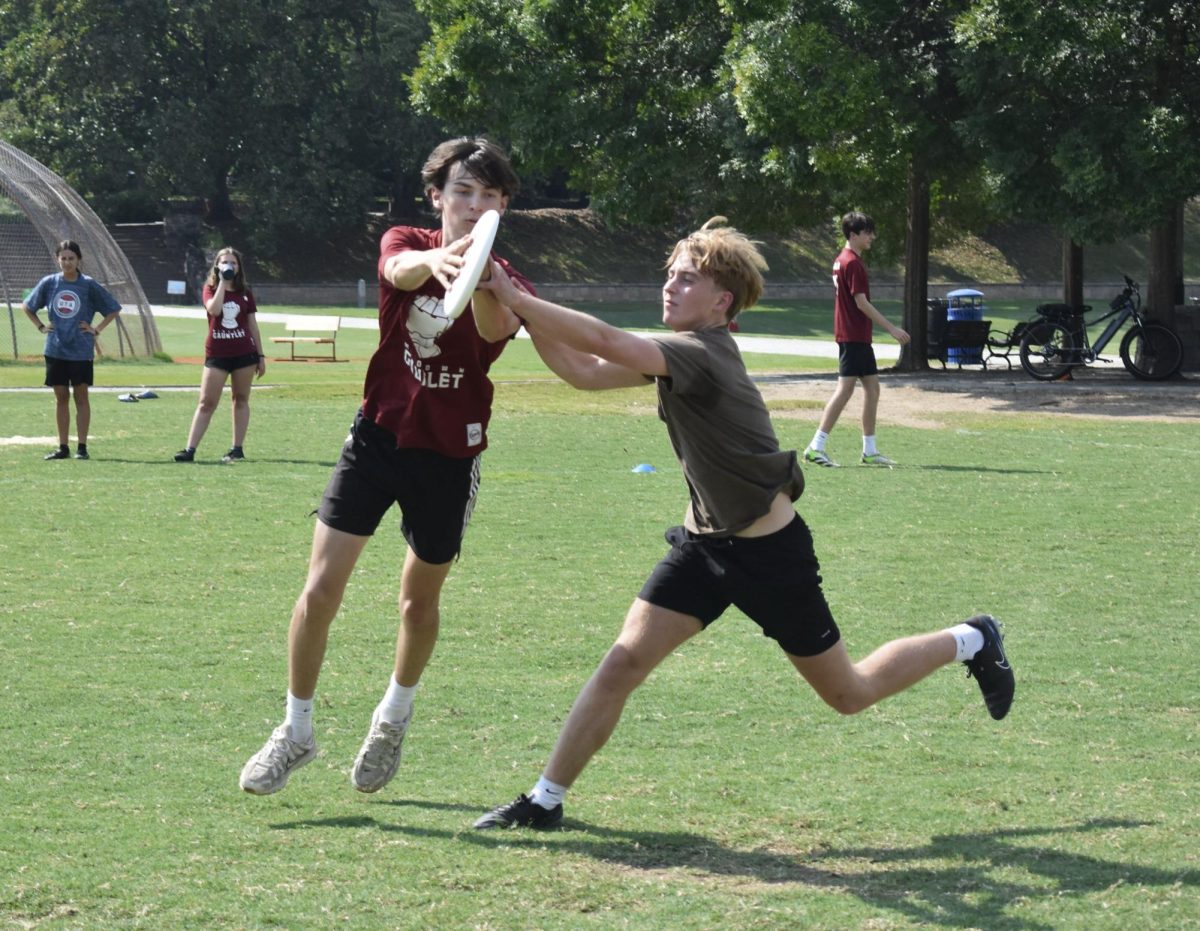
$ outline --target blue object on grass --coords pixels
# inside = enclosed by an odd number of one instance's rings
[[[653,465],[646,463],[642,463],[634,466],[631,471],[634,473],[653,473],[657,471]]]

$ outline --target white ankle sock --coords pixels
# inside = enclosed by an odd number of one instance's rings
[[[389,681],[389,687],[378,707],[380,718],[388,724],[397,725],[403,722],[411,710],[416,686],[406,687],[398,684],[393,676]]]
[[[563,802],[567,788],[549,781],[543,774],[528,795],[532,802],[550,811]]]
[[[314,704],[314,698],[302,699],[295,697],[289,690],[287,694],[285,722],[293,739],[303,742],[308,740],[313,735],[312,716]]]
[[[863,455],[866,456],[877,455],[878,451],[876,445],[876,437],[873,435],[863,435]]]
[[[955,637],[956,645],[956,651],[955,662],[961,662],[972,659],[975,655],[984,646],[984,638],[982,632],[969,624],[963,623],[946,630]]]
[[[815,434],[813,439],[808,448],[818,451],[824,451],[829,434],[825,432],[818,430]]]

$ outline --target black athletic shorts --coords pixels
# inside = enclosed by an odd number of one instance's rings
[[[94,365],[92,360],[68,360],[55,357],[45,356],[46,370],[44,385],[49,386],[77,385],[84,384],[91,386],[94,382],[93,377]]]
[[[838,343],[839,351],[839,375],[843,377],[864,377],[878,374],[878,369],[872,343],[850,342]]]
[[[259,358],[259,353],[249,353],[236,356],[226,357],[206,357],[205,366],[222,370],[226,372],[231,372],[253,366],[257,366]]]
[[[450,562],[458,556],[478,491],[480,471],[480,456],[463,459],[452,458],[428,449],[397,448],[395,437],[358,411],[317,513],[319,520],[334,529],[361,536],[372,536],[388,509],[397,502],[401,509],[401,529],[415,556],[433,565]]]
[[[696,617],[706,628],[732,604],[761,626],[763,634],[776,640],[787,653],[797,656],[818,655],[837,643],[841,636],[822,591],[818,564],[810,531],[799,515],[786,527],[768,536],[750,538],[734,537],[711,539],[692,534],[682,527],[670,528],[665,536],[672,549],[660,560],[638,596],[653,605]]]

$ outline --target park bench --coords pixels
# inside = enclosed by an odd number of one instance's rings
[[[294,315],[285,317],[283,325],[289,335],[272,337],[273,343],[290,345],[290,355],[287,361],[338,361],[336,355],[336,340],[340,325],[340,316]],[[330,345],[330,353],[307,353],[297,354],[296,349],[297,345]]]
[[[1034,321],[1023,321],[1017,323],[1010,331],[990,330],[986,339],[984,364],[985,368],[990,361],[997,358],[1003,359],[1010,370],[1014,367],[1011,357],[1013,353],[1018,352],[1023,338]]]

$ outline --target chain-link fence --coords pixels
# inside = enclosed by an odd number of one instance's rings
[[[82,271],[99,281],[122,305],[122,312],[112,330],[115,340],[106,332],[103,349],[108,355],[120,358],[149,356],[162,348],[150,305],[126,257],[109,234],[101,220],[65,180],[28,155],[0,139],[0,357],[13,359],[41,355],[44,338],[29,326],[19,305],[42,277],[57,271],[55,252],[58,242],[69,239],[78,242],[83,252]]]

